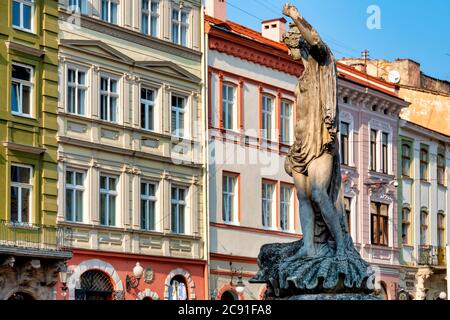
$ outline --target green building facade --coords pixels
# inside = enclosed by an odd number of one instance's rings
[[[69,230],[56,228],[57,200],[57,115],[58,91],[58,2],[54,0],[6,0],[0,2],[0,198],[0,299],[52,299],[54,295],[54,286],[58,272],[64,261],[70,257],[69,246]]]

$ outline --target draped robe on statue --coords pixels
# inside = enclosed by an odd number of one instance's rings
[[[333,157],[333,170],[328,193],[339,214],[342,218],[340,223],[344,223],[343,214],[343,202],[341,196],[341,178],[339,152],[337,136],[339,118],[337,100],[337,76],[335,60],[329,48],[320,40],[317,45],[311,46],[302,38],[294,37],[294,41],[298,41],[298,45],[300,49],[305,70],[299,79],[296,89],[297,104],[296,109],[295,141],[290,150],[286,159],[285,168],[287,173],[292,175],[292,170],[307,176],[310,163],[325,153],[330,153]],[[325,242],[328,238],[327,230],[319,210],[315,210],[316,214],[316,228],[315,232],[316,242]]]

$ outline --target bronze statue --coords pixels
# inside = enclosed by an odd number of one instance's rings
[[[337,75],[335,59],[329,47],[323,42],[318,33],[300,14],[293,5],[286,4],[282,12],[293,20],[290,29],[282,38],[288,48],[290,56],[295,60],[301,60],[304,66],[304,71],[300,77],[296,89],[297,103],[296,108],[295,141],[286,158],[285,169],[294,179],[300,206],[300,219],[303,236],[301,240],[287,244],[268,244],[263,246],[258,257],[259,272],[250,282],[257,283],[266,283],[268,287],[267,296],[271,298],[294,297],[294,299],[366,299],[368,293],[374,292],[369,280],[371,274],[368,263],[364,261],[354,247],[346,222],[342,194],[338,135],[339,117],[337,98]]]

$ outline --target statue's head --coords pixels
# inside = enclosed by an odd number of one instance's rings
[[[289,50],[289,55],[295,60],[300,60],[302,56],[302,50],[301,50],[304,40],[300,33],[298,29],[295,25],[291,25],[289,31],[283,34],[283,36],[282,40],[287,46]]]

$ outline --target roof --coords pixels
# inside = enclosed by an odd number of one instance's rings
[[[288,53],[288,47],[283,43],[274,41],[262,36],[260,32],[254,30],[229,20],[225,21],[206,15],[205,16],[205,21],[217,27],[222,27],[226,29],[226,32],[230,32],[239,36],[253,40],[259,43],[284,52],[284,53]],[[357,76],[351,78],[352,81],[384,93],[398,98],[397,92],[398,90],[398,86],[387,82],[381,79],[374,77],[341,63],[337,62],[338,72],[338,76],[345,79],[348,77],[344,72],[348,73],[350,72]],[[277,18],[272,20],[278,20]]]
[[[274,41],[267,38],[263,37],[261,33],[249,28],[231,21],[230,20],[224,21],[218,19],[207,15],[205,15],[205,20],[210,23],[217,26],[225,26],[231,32],[244,37],[249,38],[260,43],[271,47],[277,49],[287,52],[288,50],[287,46],[283,43]]]

